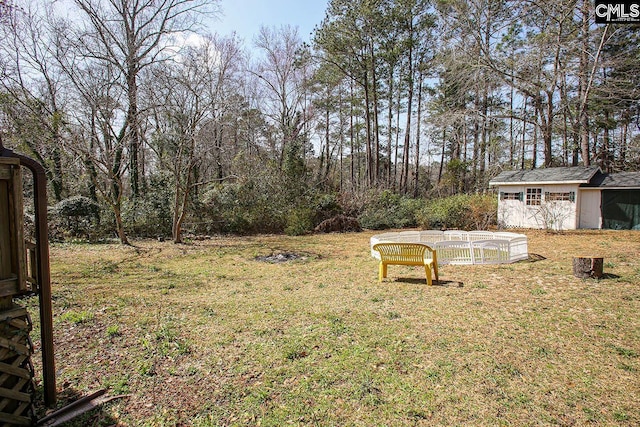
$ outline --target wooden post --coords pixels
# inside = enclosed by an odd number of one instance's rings
[[[35,225],[35,247],[31,246],[29,250],[31,259],[36,264],[31,266],[30,271],[31,275],[25,280],[11,276],[10,279],[22,285],[29,281],[35,286],[31,289],[37,290],[39,302],[40,326],[44,401],[46,406],[53,406],[56,402],[55,352],[53,338],[53,324],[52,301],[49,255],[47,215],[47,182],[45,168],[36,161],[28,157],[16,153],[4,147],[0,135],[0,166],[4,163],[18,160],[20,165],[31,171],[33,178]],[[14,191],[14,195],[19,193],[22,198],[22,191]],[[24,254],[24,249],[16,253]],[[22,225],[22,221],[17,222]]]
[[[599,279],[603,277],[603,257],[573,257],[573,276],[584,279],[589,278],[594,278]]]
[[[11,297],[27,290],[26,277],[25,255],[23,227],[22,180],[19,160],[1,158],[0,163],[0,292],[0,297]]]
[[[26,252],[25,251],[23,229],[22,179],[20,161],[16,159],[2,157],[0,161],[0,421],[5,425],[32,425],[32,397],[35,393],[33,385],[33,371],[31,360],[33,351],[29,337],[31,322],[27,310],[13,303],[13,298],[27,290]]]

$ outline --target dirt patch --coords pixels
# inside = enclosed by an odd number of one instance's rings
[[[288,262],[301,260],[303,261],[309,258],[309,254],[303,254],[292,252],[283,252],[279,253],[274,253],[270,255],[262,256],[256,256],[255,260],[262,262],[273,263],[284,263]]]

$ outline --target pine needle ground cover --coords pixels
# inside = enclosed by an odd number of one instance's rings
[[[56,353],[60,406],[84,394],[107,387],[109,395],[128,395],[76,420],[74,425],[187,426],[318,426],[585,425],[591,423],[612,426],[640,425],[640,237],[638,232],[584,231],[562,233],[528,232],[531,260],[508,265],[441,267],[441,284],[426,286],[422,268],[394,266],[385,282],[377,282],[377,263],[369,254],[369,239],[373,232],[303,236],[224,237],[182,245],[137,240],[133,247],[114,245],[53,245],[51,252]],[[572,256],[604,256],[604,280],[577,280],[572,274]],[[37,320],[36,299],[25,300]],[[37,322],[32,337],[38,338]]]

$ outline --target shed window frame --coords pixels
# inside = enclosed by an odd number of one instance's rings
[[[522,201],[523,199],[523,193],[521,192],[500,192],[500,200],[509,200]]]
[[[528,206],[538,206],[542,205],[542,197],[543,193],[542,188],[526,188],[526,195],[525,204]]]
[[[560,202],[562,201],[575,202],[575,192],[571,191],[572,192],[545,192],[545,201],[550,202]]]

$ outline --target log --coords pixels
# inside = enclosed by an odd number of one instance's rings
[[[578,278],[584,279],[589,278],[594,278],[599,279],[603,277],[603,257],[573,257],[573,275]]]

